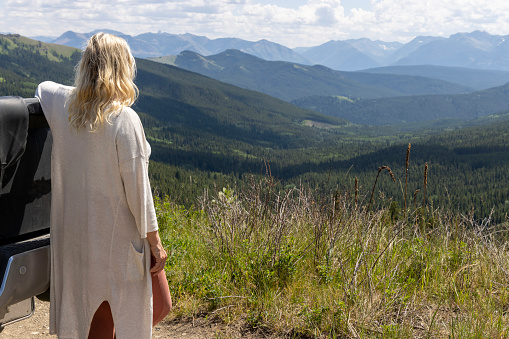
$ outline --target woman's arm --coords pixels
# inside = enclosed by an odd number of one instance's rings
[[[158,273],[164,268],[167,258],[167,254],[163,247],[159,236],[158,231],[147,232],[147,239],[150,245],[152,255],[155,259],[155,265],[151,268],[150,272],[154,275]]]

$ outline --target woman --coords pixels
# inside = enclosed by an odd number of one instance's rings
[[[62,338],[101,338],[136,339],[151,338],[152,320],[161,319],[169,312],[171,301],[163,269],[167,258],[158,234],[158,227],[148,177],[148,164],[150,152],[139,117],[130,107],[137,98],[137,88],[133,81],[136,70],[135,61],[125,40],[108,34],[98,33],[90,39],[76,70],[75,88],[48,82],[40,83],[36,93],[52,132],[53,139],[52,160],[51,255],[51,276],[50,333]],[[152,315],[152,284],[163,287],[153,295],[163,295],[163,309]]]

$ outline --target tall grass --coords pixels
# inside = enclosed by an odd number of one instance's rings
[[[406,218],[397,217],[400,212],[381,207],[371,208],[372,198],[367,206],[347,191],[327,194],[305,187],[279,189],[276,181],[269,175],[262,178],[252,177],[245,189],[224,188],[204,195],[196,208],[187,210],[166,199],[155,199],[163,242],[170,255],[167,268],[171,291],[175,302],[174,317],[214,316],[228,323],[244,324],[246,330],[261,330],[286,337],[379,338],[509,338],[509,255],[507,251],[507,228],[503,225],[492,225],[490,219],[475,221],[471,216],[452,214],[443,209],[432,209],[417,205],[414,193],[414,207],[405,208]]]
[[[411,145],[409,142],[406,153],[405,168],[405,181],[404,200],[404,217],[406,216],[407,206],[407,198],[408,178],[409,160]]]

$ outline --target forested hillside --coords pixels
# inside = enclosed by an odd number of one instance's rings
[[[416,203],[418,207],[425,200],[435,208],[444,207],[465,214],[473,213],[476,218],[485,218],[493,212],[493,218],[499,222],[504,221],[509,210],[509,186],[504,178],[509,177],[509,122],[506,115],[490,124],[460,129],[450,132],[436,134],[421,138],[408,138],[411,143],[409,168],[408,203],[414,205],[414,194],[417,190]],[[354,177],[358,177],[359,185],[368,192],[373,185],[378,167],[385,165],[391,167],[397,182],[392,181],[389,176],[382,176],[376,185],[388,197],[392,197],[400,209],[404,204],[405,160],[407,145],[399,142],[387,147],[380,147],[380,143],[374,142],[373,151],[343,160],[333,160],[316,165],[307,164],[307,168],[289,167],[283,171],[295,185],[302,181],[310,182],[312,186],[323,186],[330,190],[340,187],[349,189],[353,195]],[[427,187],[424,191],[424,165],[428,164]],[[385,200],[378,198],[380,203]]]
[[[338,128],[345,125],[347,121],[308,110],[305,110],[261,93],[242,89],[190,72],[171,66],[140,59],[137,62],[138,68],[137,83],[140,89],[140,98],[136,106],[139,112],[147,114],[158,121],[157,126],[167,125],[167,131],[192,133],[194,137],[205,139],[209,136],[231,139],[231,142],[246,142],[253,146],[276,148],[306,147],[322,140],[325,129],[321,130],[307,126],[314,124],[324,126],[330,129]],[[158,138],[172,139],[161,131]]]
[[[355,125],[334,117],[299,108],[259,92],[249,91],[171,66],[139,59],[137,81],[141,95],[135,107],[142,119],[153,151],[150,172],[152,183],[158,194],[169,195],[178,203],[193,205],[204,191],[216,187],[243,186],[247,174],[271,175],[279,181],[278,188],[309,185],[325,194],[332,194],[338,187],[354,193],[354,182],[357,177],[360,199],[368,199],[379,167],[388,164],[395,176],[396,184],[383,174],[377,184],[374,204],[391,204],[395,214],[404,205],[405,155],[408,143],[412,143],[410,158],[408,191],[411,198],[417,189],[416,204],[424,200],[423,174],[424,166],[428,162],[428,178],[425,201],[427,206],[448,208],[464,213],[474,212],[476,218],[486,218],[494,207],[493,216],[497,222],[504,221],[509,208],[509,186],[507,182],[509,163],[508,116],[486,118],[476,121],[478,125],[439,133],[430,122],[424,130],[411,131],[404,125],[389,127],[374,127]],[[0,40],[0,95],[33,96],[36,84],[46,79],[71,84],[74,66],[80,54],[74,49],[59,52],[54,45],[41,44],[20,37],[2,36]],[[450,103],[467,109],[482,102],[501,111],[507,95],[505,86],[469,96],[454,96]],[[373,123],[382,117],[398,117],[380,102],[370,107],[374,115],[365,116],[359,110],[357,118]],[[423,115],[431,115],[442,106],[426,106],[421,102],[413,103],[405,108]],[[459,127],[450,121],[448,127]]]
[[[469,120],[496,113],[509,109],[509,84],[467,94],[453,95],[439,95],[411,96],[362,100],[347,100],[333,96],[315,96],[294,100],[293,103],[301,107],[318,111],[329,115],[343,118],[357,124],[380,125],[429,121],[441,119],[458,119]]]

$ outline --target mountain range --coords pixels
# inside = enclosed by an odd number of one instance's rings
[[[490,70],[509,70],[509,35],[494,35],[481,31],[454,34],[449,37],[418,36],[407,43],[375,41],[366,38],[343,40],[332,40],[318,46],[291,48],[265,40],[253,42],[235,38],[210,39],[206,37],[191,34],[149,33],[132,36],[117,31],[103,30],[124,37],[130,44],[134,55],[141,58],[177,55],[186,50],[193,51],[205,56],[217,54],[229,49],[236,49],[269,61],[286,61],[310,65],[319,64],[336,70],[351,71],[390,66],[427,65],[461,67]],[[96,32],[80,33],[68,31],[56,39],[38,37],[38,39],[58,44],[81,48],[89,37]]]
[[[141,58],[154,57],[178,54],[186,50],[194,51],[204,55],[210,55],[219,53],[229,49],[236,49],[256,56],[268,60],[282,60],[309,64],[309,61],[289,48],[266,40],[261,40],[256,42],[252,42],[235,38],[221,38],[212,40],[202,36],[198,36],[190,34],[146,33],[135,36],[131,36],[120,32],[109,30],[97,30],[89,33],[77,33],[69,31],[52,41],[54,44],[65,45],[77,48],[83,48],[89,38],[98,31],[114,34],[123,38],[129,43],[134,56]]]
[[[195,72],[228,83],[244,88],[258,91],[288,101],[315,95],[343,96],[351,98],[375,98],[411,95],[446,94],[456,94],[472,92],[472,88],[462,85],[428,77],[396,74],[350,72],[338,71],[322,66],[317,65],[313,66],[283,61],[268,61],[237,50],[230,49],[216,55],[206,56],[190,51],[185,51],[176,56],[169,56],[150,59]],[[509,81],[509,72],[505,80]]]
[[[343,70],[357,70],[376,67],[410,65],[428,65],[462,67],[478,69],[509,70],[509,36],[494,35],[481,31],[475,31],[470,33],[459,33],[452,35],[448,38],[427,36],[419,36],[405,44],[370,40],[365,38],[341,41],[330,41],[319,46],[305,49],[294,49],[301,55],[315,63],[321,64],[334,69]]]
[[[165,93],[152,84],[159,82],[157,75],[167,69],[158,64],[139,59],[138,80],[144,93],[151,93],[140,97],[142,112],[156,113],[159,109],[166,110],[161,98],[175,95],[179,100],[171,99],[172,107],[184,109],[182,115],[174,111],[171,116],[178,118],[173,124],[183,121],[195,124],[201,121],[196,112],[211,112],[226,110],[227,126],[242,126],[250,120],[248,130],[261,131],[274,124],[277,115],[269,114],[265,117],[258,115],[266,109],[256,108],[257,112],[245,117],[244,112],[254,111],[244,106],[247,102],[263,102],[262,107],[280,106],[269,111],[293,112],[281,126],[286,126],[290,120],[303,124],[324,123],[331,126],[339,126],[338,121],[328,121],[333,117],[346,119],[356,124],[379,125],[420,122],[450,118],[467,120],[509,110],[509,84],[482,91],[477,91],[449,82],[418,76],[386,74],[376,74],[374,69],[369,72],[340,72],[321,66],[312,66],[287,62],[268,61],[236,50],[228,50],[222,53],[208,57],[192,52],[184,52],[173,58],[174,64],[181,68],[187,68],[197,73],[182,73],[181,79],[194,77],[197,83],[208,83],[207,87],[181,87],[175,79],[169,84],[157,86],[167,88]],[[34,58],[30,65],[42,65],[49,60],[60,63],[60,67],[51,67],[60,72],[64,69],[61,60],[80,57],[75,49],[64,50],[62,45],[42,43],[19,36],[13,35],[2,38],[0,49],[10,52],[2,56],[1,87],[7,91],[3,95],[22,93],[32,94],[38,79],[30,75],[30,88],[11,88],[12,82],[27,83],[22,77],[37,70],[20,69],[19,60],[41,56],[37,62]],[[208,97],[212,89],[222,88],[224,83],[208,81],[212,77],[256,92],[233,95],[219,92],[204,109],[197,109],[204,97]],[[292,105],[286,106],[266,97],[262,99],[257,92],[263,92],[292,103],[302,108],[328,115],[309,113],[298,113],[303,116],[295,120],[296,112],[305,112]],[[143,90],[144,66],[154,69],[147,84],[151,89],[147,91]],[[214,118],[203,125],[204,131],[217,124]],[[451,78],[457,82],[470,77],[457,75]],[[422,66],[421,73],[434,68],[431,66]],[[73,76],[68,69],[65,78],[68,82]],[[238,98],[242,102],[234,105],[231,98]],[[474,75],[484,74],[482,70],[475,70]],[[443,74],[448,68],[438,68],[435,73],[441,70]],[[228,131],[231,127],[223,127],[217,130]],[[200,72],[209,77],[195,77]],[[262,121],[256,122],[254,117],[260,117]],[[396,69],[408,69],[406,65]],[[225,103],[221,98],[230,98]],[[44,66],[44,70],[52,68]]]

